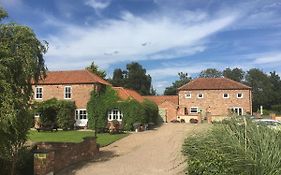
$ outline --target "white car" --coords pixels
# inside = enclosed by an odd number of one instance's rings
[[[255,119],[257,120],[252,120],[257,123],[257,125],[267,126],[273,129],[281,130],[281,122],[277,120],[269,119]]]

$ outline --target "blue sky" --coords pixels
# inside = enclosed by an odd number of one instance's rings
[[[49,41],[49,50],[45,57],[46,63],[49,70],[64,70],[83,69],[93,61],[108,72],[110,77],[115,68],[124,68],[127,63],[134,61],[141,63],[153,79],[153,85],[161,94],[165,88],[178,78],[177,73],[181,71],[186,72],[193,76],[197,75],[201,70],[212,67],[222,70],[227,67],[233,68],[237,67],[245,69],[256,67],[268,72],[274,70],[281,74],[281,0],[275,0],[153,0],[21,0],[0,0],[0,4],[8,11],[11,21],[30,26],[41,40]]]

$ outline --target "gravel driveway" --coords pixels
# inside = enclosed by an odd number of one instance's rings
[[[204,124],[199,125],[173,123],[165,124],[154,130],[144,132],[134,133],[106,147],[100,149],[101,153],[94,161],[86,162],[68,168],[59,174],[64,175],[69,174],[82,175],[159,175],[169,175],[184,174],[183,171],[186,165],[184,158],[181,153],[181,147],[184,140],[188,135],[195,134],[206,129],[209,125]]]

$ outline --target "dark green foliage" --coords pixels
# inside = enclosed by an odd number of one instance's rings
[[[37,107],[36,113],[40,114],[40,118],[41,124],[46,125],[57,122],[57,114],[59,109],[58,100],[55,98],[53,98],[39,103],[36,105]]]
[[[281,113],[281,104],[276,104],[278,105],[272,105],[271,107],[272,111],[273,111],[278,114],[280,115]]]
[[[73,129],[74,128],[75,120],[74,116],[76,107],[75,103],[72,101],[65,101],[61,100],[63,101],[59,101],[59,106],[58,104],[59,109],[57,115],[57,122],[58,126],[64,130],[71,129]]]
[[[120,69],[115,69],[113,73],[113,77],[111,81],[112,85],[113,85],[117,87],[119,87],[124,86],[125,82],[125,72],[124,72]]]
[[[125,130],[133,130],[133,124],[136,123],[145,123],[146,121],[145,122],[146,116],[145,118],[146,112],[142,104],[141,104],[135,100],[128,100],[120,103],[119,102],[118,109],[120,109],[123,113],[123,117],[122,121],[123,127]]]
[[[107,122],[107,115],[108,111],[116,107],[117,105],[118,97],[116,91],[115,91],[109,86],[103,86],[99,92],[95,91],[94,89],[91,93],[91,97],[88,103],[87,102],[88,122],[88,127],[92,129],[95,129],[95,122],[97,128],[103,128],[106,126]]]
[[[93,61],[90,66],[86,68],[88,70],[102,78],[105,79],[107,74],[106,73],[105,71],[100,69]]]
[[[199,77],[204,78],[215,78],[222,77],[222,72],[214,68],[209,68],[200,72]]]
[[[146,69],[143,68],[140,64],[136,62],[132,62],[132,63],[126,65],[126,70],[122,71],[121,69],[115,69],[114,71],[112,80],[110,82],[115,86],[121,86],[126,88],[135,90],[142,95],[151,95],[155,94],[155,90],[153,89],[151,85],[151,80],[152,82],[151,76],[146,74]]]
[[[37,107],[36,112],[41,115],[40,116],[40,120],[43,125],[47,125],[56,124],[61,128],[65,130],[66,129],[73,129],[75,121],[74,115],[75,113],[76,106],[74,102],[73,101],[59,100],[55,99],[57,98],[53,98],[40,103],[35,104]]]
[[[188,169],[187,170],[189,175],[270,175],[276,175],[281,174],[281,164],[280,160],[281,152],[281,138],[280,140],[281,133],[266,127],[261,126],[257,127],[257,125],[247,120],[240,120],[234,119],[223,124],[217,124],[206,134],[187,138],[183,146],[183,151],[187,158]]]
[[[5,162],[11,161],[11,164],[7,165],[10,171],[10,174],[16,174],[17,163],[19,159],[19,152],[22,148],[26,140],[26,136],[30,126],[31,120],[29,109],[30,109],[30,103],[29,103],[33,93],[31,83],[32,78],[35,82],[44,75],[46,68],[44,64],[43,53],[44,55],[47,49],[37,38],[35,34],[29,27],[23,26],[13,23],[3,23],[2,19],[7,16],[7,13],[0,7],[0,126],[1,124],[0,133],[0,158]]]
[[[268,75],[261,71],[261,70],[254,68],[248,71],[245,78],[246,79],[246,83],[251,87],[252,87],[253,101],[253,110],[256,111],[259,107],[260,105],[264,106],[265,109],[269,109],[271,105],[271,101],[273,97],[274,99],[272,92],[272,85],[269,78],[268,79]]]
[[[149,100],[145,99],[143,103],[142,102],[145,112],[145,122],[148,123],[152,122],[152,123],[156,124],[158,123],[159,111],[158,106],[153,102]]]
[[[191,81],[192,79],[193,78],[189,77],[187,73],[180,72],[178,73],[179,79],[180,80],[176,80],[172,85],[173,86],[166,87],[165,92],[164,90],[164,95],[177,95],[177,89],[182,86]]]
[[[238,68],[230,69],[231,68],[226,68],[223,72],[223,76],[227,78],[231,79],[235,81],[240,82],[243,80],[245,73],[242,69]]]

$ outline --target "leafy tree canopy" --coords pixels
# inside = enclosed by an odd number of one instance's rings
[[[165,89],[164,94],[165,95],[176,95],[177,93],[177,89],[187,83],[191,81],[193,79],[187,75],[189,74],[183,72],[179,72],[178,75],[179,76],[179,80],[177,80],[170,86]]]
[[[243,80],[245,73],[242,69],[238,68],[230,69],[231,68],[226,68],[223,72],[223,76],[227,78],[231,79],[235,81],[240,82]]]
[[[0,7],[0,125],[1,125],[0,132],[0,159],[11,162],[11,165],[4,165],[6,166],[10,166],[10,170],[9,174],[16,174],[15,169],[19,151],[23,146],[26,140],[26,136],[30,126],[31,116],[29,111],[30,107],[30,101],[33,91],[32,92],[31,80],[37,81],[45,74],[46,68],[44,64],[43,56],[47,50],[47,47],[39,41],[33,31],[28,27],[12,23],[4,23],[1,19],[7,17],[7,13]]]
[[[208,69],[201,71],[199,75],[200,78],[215,78],[222,77],[222,72],[214,68],[208,68]]]
[[[126,65],[126,70],[116,69],[114,70],[113,77],[111,81],[112,85],[116,86],[120,86],[131,89],[135,90],[141,94],[142,95],[153,95],[155,94],[155,90],[152,87],[151,82],[152,80],[150,75],[148,74],[146,74],[146,69],[143,68],[140,64],[136,62],[132,62],[132,63]]]
[[[272,95],[272,85],[269,78],[267,74],[260,70],[255,68],[248,70],[245,79],[246,79],[246,83],[251,87],[252,87],[253,99],[253,106],[254,110],[257,110],[258,109],[260,105],[262,105],[266,108],[270,108],[271,101],[273,96]]]
[[[93,61],[91,64],[91,65],[86,68],[88,70],[102,78],[105,79],[107,74],[106,73],[105,71],[100,69]]]

